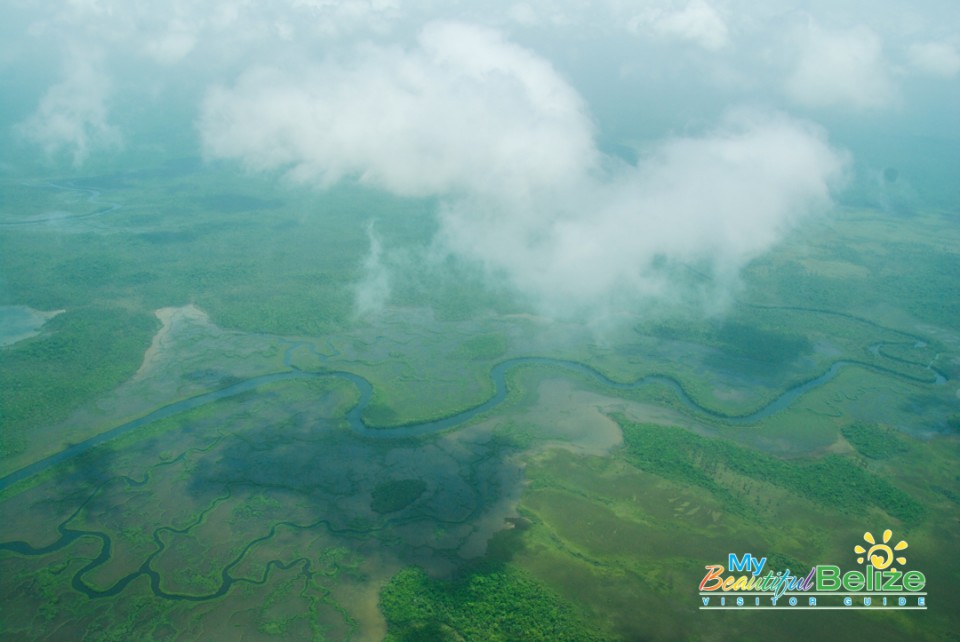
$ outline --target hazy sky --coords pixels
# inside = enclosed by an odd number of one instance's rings
[[[675,266],[692,266],[713,276],[713,285],[696,294],[706,308],[724,305],[745,263],[769,250],[802,218],[824,213],[850,176],[905,162],[909,152],[886,159],[899,136],[927,136],[957,143],[960,101],[960,4],[952,0],[919,2],[751,2],[731,0],[483,3],[293,0],[264,2],[85,0],[50,2],[11,0],[0,11],[0,82],[5,152],[0,170],[15,174],[19,158],[34,152],[52,162],[80,168],[117,155],[150,151],[236,161],[238,170],[279,172],[322,189],[347,179],[400,195],[437,196],[440,228],[434,250],[475,262],[548,310],[614,307],[671,296]],[[368,268],[390,254],[373,236]],[[388,297],[388,281],[378,266],[375,290]],[[178,135],[158,138],[158,122]]]

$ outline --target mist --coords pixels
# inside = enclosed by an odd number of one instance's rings
[[[739,274],[750,261],[772,250],[792,229],[856,199],[857,185],[873,184],[885,168],[899,168],[898,199],[941,199],[923,186],[956,170],[956,163],[929,167],[897,152],[913,136],[956,142],[960,93],[960,11],[954,3],[928,2],[922,7],[853,3],[690,2],[602,3],[588,9],[576,3],[506,3],[483,13],[467,5],[388,2],[232,4],[177,1],[159,15],[143,3],[102,2],[39,6],[25,1],[7,6],[0,73],[7,104],[2,114],[6,173],[29,161],[79,171],[128,155],[190,156],[232,163],[237,173],[264,172],[322,191],[345,181],[400,196],[436,197],[437,234],[423,262],[449,255],[481,269],[491,284],[507,284],[544,314],[601,316],[683,301],[703,312],[722,310],[739,291]],[[356,284],[358,308],[367,312],[389,302],[389,252],[373,235],[363,282]]]

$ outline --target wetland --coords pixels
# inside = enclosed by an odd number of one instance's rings
[[[25,309],[64,308],[4,349],[4,451],[0,479],[4,518],[0,540],[6,636],[39,631],[78,631],[106,620],[108,636],[203,637],[229,622],[248,638],[422,639],[489,630],[508,638],[540,621],[556,622],[570,639],[629,639],[702,634],[690,592],[703,565],[749,542],[802,565],[842,552],[863,524],[890,523],[909,535],[917,564],[932,559],[956,529],[959,490],[951,461],[957,452],[957,336],[953,329],[894,310],[872,315],[867,303],[836,309],[779,294],[771,275],[791,265],[789,250],[752,268],[754,302],[738,302],[724,322],[637,318],[602,336],[579,323],[517,314],[517,302],[502,294],[467,316],[428,306],[391,305],[373,320],[329,310],[320,327],[310,310],[333,298],[292,278],[298,262],[279,253],[316,252],[294,210],[278,205],[270,220],[248,220],[251,231],[231,232],[236,248],[273,272],[270,307],[221,295],[253,286],[224,267],[235,260],[210,248],[201,267],[194,257],[202,235],[183,222],[163,243],[139,241],[146,233],[136,201],[160,208],[167,199],[145,180],[110,191],[111,211],[6,229],[6,263],[24,260],[70,284],[59,294],[31,289],[31,272],[14,281],[16,319],[6,326],[20,333]],[[790,624],[801,635],[813,634],[825,623],[892,639],[915,626],[902,618],[831,613]],[[194,227],[249,214],[250,199],[238,197]],[[207,169],[184,176],[177,198],[221,180]],[[321,197],[326,206],[377,195],[345,186]],[[953,583],[948,563],[928,568],[931,590]],[[74,202],[73,191],[37,182],[37,196]],[[342,252],[331,270],[355,270],[349,250],[328,242],[324,252]],[[84,248],[108,243],[116,249],[139,243],[136,250],[88,257]],[[253,182],[246,189],[273,203],[272,186]],[[777,629],[779,621],[760,613],[751,630]],[[940,216],[928,216],[929,235],[947,233]],[[260,249],[264,224],[283,237]],[[818,288],[848,286],[810,272]],[[163,277],[123,277],[163,266]],[[838,213],[838,232],[861,212]],[[381,224],[382,235],[410,234]]]
[[[0,10],[0,469],[0,642],[240,640],[434,641],[957,640],[960,579],[960,259],[960,5],[942,0],[830,4],[774,2],[514,3],[483,8],[406,2],[176,2],[168,11],[119,0],[62,3],[7,2]],[[816,578],[820,566],[860,575],[910,573],[909,590],[843,593],[798,584],[778,598],[770,587],[787,576]]]

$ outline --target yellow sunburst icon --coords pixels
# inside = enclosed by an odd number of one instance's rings
[[[894,560],[901,565],[906,564],[906,558],[902,556],[895,556],[894,551],[901,551],[909,547],[905,540],[901,540],[892,548],[888,545],[892,536],[891,529],[886,529],[882,536],[882,543],[878,543],[871,532],[866,532],[863,538],[865,542],[871,545],[869,550],[858,544],[854,548],[854,552],[860,555],[857,559],[857,563],[864,564],[866,559],[876,569],[883,570],[890,566]]]

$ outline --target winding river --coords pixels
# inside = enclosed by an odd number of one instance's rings
[[[837,360],[822,374],[788,388],[778,397],[764,406],[743,415],[730,415],[705,407],[693,399],[678,380],[666,375],[649,375],[631,382],[617,382],[601,372],[580,362],[537,356],[510,358],[495,364],[489,372],[495,393],[484,402],[443,418],[388,427],[376,427],[367,424],[362,418],[374,391],[370,382],[357,374],[341,370],[303,371],[292,365],[292,351],[299,346],[305,346],[325,361],[327,356],[319,353],[313,343],[287,341],[290,345],[284,356],[284,364],[289,370],[254,377],[217,390],[171,403],[42,459],[0,478],[0,491],[108,441],[136,430],[144,425],[273,383],[300,379],[337,378],[353,384],[359,392],[358,402],[347,412],[346,418],[355,435],[374,439],[397,439],[415,437],[457,428],[479,415],[498,407],[507,397],[506,375],[512,369],[523,366],[538,366],[559,369],[591,379],[612,390],[631,390],[658,385],[670,389],[684,407],[695,415],[731,424],[750,424],[755,423],[785,408],[802,395],[834,378],[841,369],[856,366],[915,383],[945,384],[947,377],[929,364],[925,366],[933,375],[932,381],[873,364],[852,360]],[[87,214],[4,223],[0,226],[37,224],[66,218],[79,219],[101,216],[122,208],[120,204],[100,201],[101,192],[95,189],[49,183],[47,187],[89,194],[89,202],[101,205],[100,209]],[[752,305],[751,307],[840,316],[919,341],[924,338],[906,332],[885,327],[867,319],[833,311],[797,307]],[[882,352],[882,346],[894,344],[887,341],[870,347],[876,354],[896,362],[923,367],[920,363],[911,362]]]
[[[6,475],[0,479],[0,491],[30,478],[97,446],[157,421],[277,382],[316,379],[338,379],[354,385],[359,398],[344,416],[353,433],[362,438],[379,440],[402,439],[433,434],[455,429],[500,406],[508,397],[507,377],[512,370],[523,367],[548,368],[586,379],[612,391],[631,391],[646,387],[668,388],[684,408],[695,416],[734,425],[751,425],[786,408],[803,395],[832,380],[842,369],[856,367],[913,383],[944,384],[948,378],[929,364],[917,363],[883,352],[882,347],[892,342],[874,344],[869,350],[877,356],[899,363],[927,368],[931,378],[923,378],[874,364],[855,360],[836,360],[822,373],[787,389],[769,403],[745,414],[731,415],[703,406],[691,397],[680,381],[667,375],[651,374],[629,382],[615,381],[595,368],[579,362],[540,356],[515,357],[497,362],[488,373],[494,392],[488,399],[464,410],[438,419],[386,427],[371,426],[363,418],[373,395],[373,385],[362,376],[344,370],[324,369],[309,371],[299,369],[292,364],[292,350],[303,345],[325,361],[327,357],[319,353],[313,343],[288,341],[289,347],[284,356],[285,370],[253,377],[216,390],[170,403]],[[221,571],[219,586],[209,594],[193,595],[170,593],[163,590],[160,575],[151,565],[165,548],[164,533],[176,534],[188,532],[229,495],[217,497],[197,518],[197,522],[180,529],[164,526],[153,531],[152,538],[156,548],[137,568],[103,591],[84,582],[84,576],[111,558],[112,540],[105,532],[75,529],[69,526],[96,493],[95,492],[58,526],[59,539],[46,546],[36,548],[23,541],[0,542],[0,549],[24,556],[43,556],[63,549],[84,536],[99,540],[100,552],[73,575],[71,587],[91,598],[111,597],[120,593],[134,580],[143,575],[148,576],[152,593],[162,599],[198,601],[215,599],[228,593],[234,583],[264,584],[274,568],[285,569],[300,565],[304,574],[311,574],[311,560],[304,558],[288,561],[272,560],[267,562],[260,578],[235,577],[230,573],[245,557],[252,547],[274,536],[278,528],[311,529],[322,524],[331,529],[333,525],[321,520],[306,525],[287,521],[274,523],[266,534],[249,542]],[[85,192],[90,195],[89,201],[104,206],[91,213],[70,217],[74,219],[96,217],[115,211],[120,205],[101,201],[97,190],[50,184],[49,187]],[[786,308],[804,312],[839,315],[883,329],[890,330],[868,320],[826,310]],[[0,224],[4,226],[40,224],[69,217],[49,217]],[[912,340],[921,341],[921,337],[900,331],[892,330]],[[149,473],[143,482],[125,478],[129,485],[147,484]],[[173,463],[179,458],[158,465]]]
[[[47,183],[37,187],[46,187],[55,189],[72,191],[87,194],[89,203],[100,206],[96,211],[79,214],[64,214],[58,213],[12,221],[0,221],[0,227],[18,227],[68,221],[75,221],[99,217],[114,212],[123,206],[118,203],[100,201],[101,192],[99,190],[52,183]]]
[[[406,438],[454,429],[503,403],[508,395],[507,374],[518,367],[537,367],[557,369],[592,380],[612,390],[634,390],[647,386],[660,386],[670,389],[687,409],[697,415],[733,424],[754,423],[785,408],[802,395],[830,381],[844,368],[858,367],[912,382],[941,384],[947,379],[937,371],[933,380],[916,377],[868,363],[846,360],[835,361],[823,374],[789,388],[773,401],[747,414],[727,415],[705,407],[693,400],[678,380],[665,375],[649,375],[631,382],[619,382],[580,362],[542,357],[520,357],[503,360],[492,367],[490,375],[495,393],[484,402],[457,413],[435,420],[390,427],[374,427],[364,422],[363,415],[374,389],[368,380],[354,373],[340,370],[302,371],[291,365],[292,351],[299,346],[306,346],[316,352],[315,346],[305,342],[290,342],[283,361],[289,370],[259,376],[210,392],[169,404],[139,418],[132,420],[10,474],[0,480],[0,490],[48,469],[91,448],[156,421],[273,383],[293,380],[331,378],[344,380],[354,385],[359,393],[358,400],[345,415],[350,427],[360,437],[380,440]],[[73,589],[91,598],[104,598],[118,595],[133,581],[141,576],[148,576],[151,591],[156,597],[169,600],[204,601],[223,597],[235,583],[262,584],[268,580],[272,569],[288,569],[300,564],[302,573],[311,574],[311,559],[301,558],[285,562],[275,559],[267,562],[260,578],[235,577],[230,573],[246,556],[252,547],[273,537],[280,526],[300,530],[322,525],[334,531],[333,525],[322,519],[306,525],[287,521],[274,523],[266,534],[247,543],[229,563],[220,570],[219,587],[207,594],[178,594],[163,590],[161,575],[151,564],[166,549],[163,533],[179,534],[186,533],[203,520],[206,514],[230,496],[229,489],[226,495],[215,498],[197,517],[196,522],[179,529],[166,526],[155,529],[151,535],[156,549],[144,559],[139,567],[104,589],[93,587],[84,580],[85,575],[110,560],[113,542],[107,532],[73,529],[69,525],[96,493],[91,494],[73,513],[57,526],[59,538],[48,546],[34,547],[23,541],[0,542],[0,549],[24,556],[44,556],[65,548],[84,536],[99,540],[100,553],[75,572],[71,582]],[[137,486],[148,483],[149,472],[142,482],[124,477],[128,485]],[[358,532],[366,533],[383,527],[373,526]],[[182,457],[158,465],[170,465]]]
[[[504,402],[508,394],[506,377],[508,372],[518,367],[535,366],[559,369],[590,379],[610,389],[628,391],[650,386],[660,386],[670,389],[684,407],[695,415],[730,424],[752,424],[784,409],[802,395],[831,380],[844,368],[855,366],[915,383],[942,384],[947,378],[937,371],[933,380],[916,377],[891,369],[860,361],[838,360],[820,375],[790,387],[774,400],[751,412],[740,415],[730,415],[705,407],[693,399],[679,381],[667,375],[648,375],[631,382],[619,382],[611,379],[601,372],[580,362],[535,356],[510,358],[495,364],[489,373],[495,392],[485,401],[462,411],[438,419],[386,427],[371,426],[362,418],[373,394],[373,387],[368,380],[354,373],[341,370],[303,371],[290,364],[292,350],[303,343],[294,343],[286,352],[284,362],[291,370],[257,376],[220,389],[171,403],[65,449],[0,478],[0,491],[92,448],[149,424],[216,401],[254,390],[268,384],[293,380],[331,378],[344,380],[355,386],[359,394],[358,400],[345,416],[350,427],[357,436],[374,439],[401,439],[426,435],[454,429],[495,408]]]

